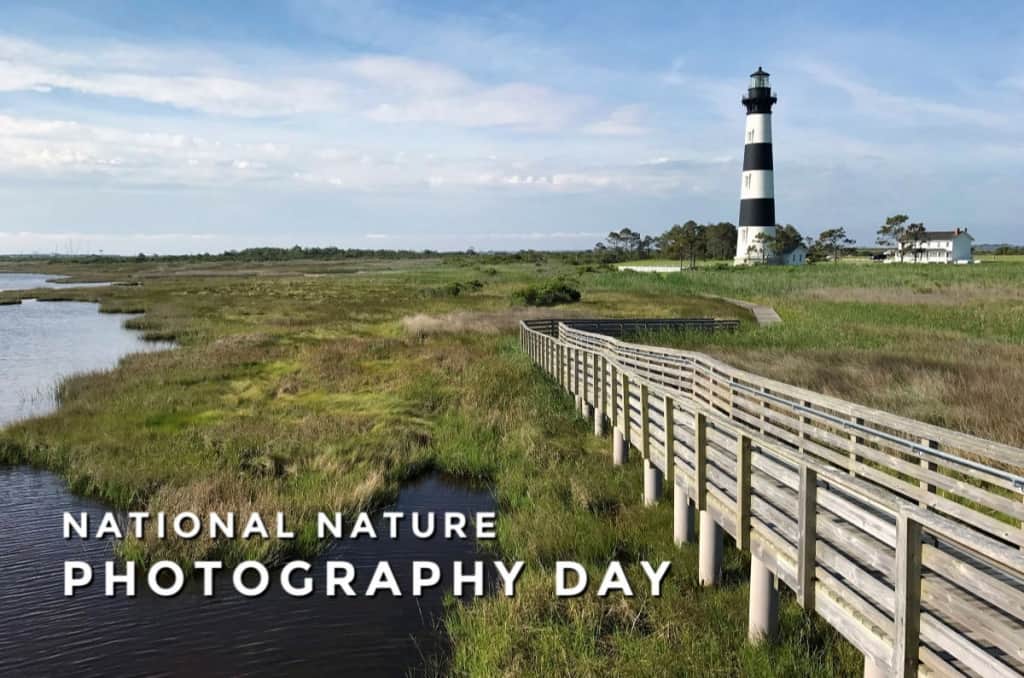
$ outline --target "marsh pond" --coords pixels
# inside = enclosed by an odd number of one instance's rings
[[[198,583],[191,583],[182,595],[163,599],[142,591],[134,598],[104,596],[103,586],[91,586],[68,598],[63,595],[64,561],[87,561],[97,570],[114,557],[112,540],[64,540],[61,529],[63,512],[87,512],[97,520],[110,508],[98,502],[72,494],[58,474],[22,466],[0,466],[0,532],[5,540],[0,552],[0,675],[145,675],[367,675],[398,676],[425,671],[443,653],[445,638],[441,622],[447,581],[418,597],[328,598],[323,596],[291,597],[275,586],[259,598],[246,598],[223,585],[224,593],[211,598],[202,596]],[[56,406],[55,392],[61,378],[79,372],[114,368],[121,357],[136,351],[168,349],[166,345],[146,344],[137,333],[123,329],[124,316],[98,313],[95,303],[26,301],[20,305],[0,306],[0,428],[25,417],[44,415]],[[470,562],[479,558],[474,542],[437,537],[423,541],[401,532],[398,539],[335,541],[313,561],[312,573],[320,572],[317,561],[343,559],[369,568],[382,559],[391,562],[404,590],[411,561],[432,560],[448,573],[455,562]],[[410,513],[454,511],[470,514],[495,508],[490,493],[430,475],[403,487],[392,510]],[[45,287],[46,276],[0,275],[0,290]]]

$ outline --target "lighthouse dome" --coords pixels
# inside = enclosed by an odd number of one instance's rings
[[[750,88],[769,88],[769,73],[765,72],[761,66],[757,70],[751,74]]]

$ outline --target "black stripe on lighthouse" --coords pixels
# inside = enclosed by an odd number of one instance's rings
[[[758,170],[773,170],[773,162],[772,145],[769,141],[768,143],[749,143],[745,145],[743,171]]]
[[[741,200],[740,214],[739,219],[739,226],[775,226],[775,209],[774,198],[764,198],[762,199],[745,199]]]

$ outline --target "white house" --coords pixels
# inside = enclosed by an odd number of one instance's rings
[[[899,248],[904,252],[903,261],[911,263],[947,263],[962,264],[973,263],[972,245],[974,238],[964,229],[957,228],[952,231],[925,231],[922,238],[916,242],[910,242],[900,243]],[[888,261],[899,261],[899,252]]]
[[[805,263],[807,252],[807,248],[803,245],[798,245],[797,247],[780,255],[782,265],[800,265]]]

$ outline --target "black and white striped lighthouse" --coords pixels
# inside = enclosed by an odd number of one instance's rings
[[[777,99],[772,93],[769,82],[769,74],[760,67],[751,76],[749,89],[742,102],[747,109],[744,158],[741,183],[741,198],[737,246],[735,261],[736,265],[767,261],[772,253],[763,251],[763,244],[757,235],[764,233],[766,237],[774,234],[775,228],[771,110]]]

